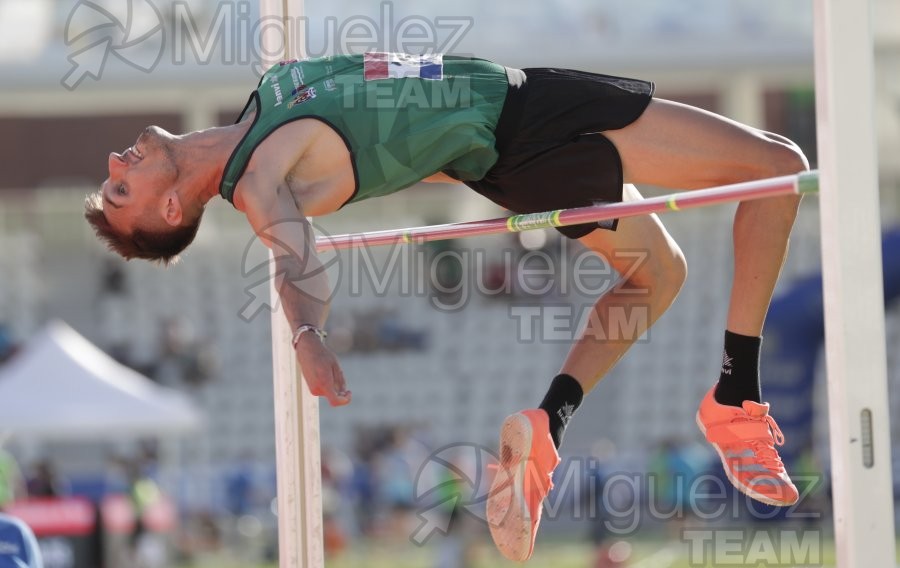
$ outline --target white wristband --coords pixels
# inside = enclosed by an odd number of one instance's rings
[[[302,324],[294,332],[292,338],[292,346],[296,349],[298,343],[302,335],[307,332],[313,332],[323,343],[327,335],[327,333],[313,325],[309,324]]]

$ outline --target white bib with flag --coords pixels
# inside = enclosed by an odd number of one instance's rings
[[[407,78],[416,78],[430,80],[443,80],[443,54],[414,55],[403,53],[370,52],[364,54],[364,77],[366,81],[377,80]]]

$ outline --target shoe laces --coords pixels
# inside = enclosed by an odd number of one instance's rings
[[[784,446],[785,440],[783,433],[774,418],[768,414],[761,416],[743,416],[734,422],[756,422],[765,423],[767,427],[768,437],[749,440],[746,442],[753,450],[761,464],[769,469],[779,472],[784,471],[784,465],[775,447],[776,446]]]

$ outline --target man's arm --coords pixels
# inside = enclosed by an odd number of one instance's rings
[[[275,261],[276,286],[286,315],[293,331],[305,323],[319,328],[324,325],[328,312],[331,293],[326,273],[315,252],[315,240],[312,228],[284,185],[275,190],[254,190],[252,176],[245,176],[241,183],[250,185],[243,190],[243,208],[252,227],[262,242],[272,250]],[[332,406],[341,406],[349,403],[351,399],[342,371],[334,354],[315,333],[302,333],[296,347],[296,354],[303,374],[312,394],[326,397]]]

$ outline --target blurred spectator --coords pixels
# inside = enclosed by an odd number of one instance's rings
[[[183,520],[179,530],[179,548],[186,557],[192,558],[196,555],[219,551],[222,546],[222,532],[214,514],[207,510],[198,510],[190,513]]]
[[[210,341],[204,338],[197,338],[193,328],[187,320],[175,317],[160,321],[158,354],[147,374],[162,385],[173,386],[188,385],[199,388],[216,374],[217,364],[217,357]]]
[[[119,296],[125,296],[129,293],[127,280],[123,261],[110,257],[104,261],[101,277],[100,291],[101,295],[106,296],[112,295]]]
[[[331,314],[327,323],[326,331],[328,332],[329,345],[334,352],[338,354],[343,354],[352,351],[354,348],[355,322],[353,316],[346,312],[335,310]]]
[[[23,477],[18,464],[13,456],[6,451],[3,447],[5,440],[0,436],[0,510],[17,499],[25,497],[27,493]]]
[[[462,264],[467,257],[458,252],[461,250],[458,240],[449,239],[438,241],[432,241],[425,244],[429,270],[426,274],[430,288],[432,294],[444,303],[452,304],[459,300],[464,293],[462,289],[469,283],[463,281],[466,276],[469,267]]]
[[[375,474],[377,451],[371,431],[364,429],[359,429],[356,433],[356,450],[357,458],[354,463],[349,485],[349,489],[354,505],[354,511],[359,532],[365,536],[372,535],[376,519],[377,491]]]
[[[342,490],[347,484],[348,477],[352,475],[352,465],[344,455],[329,448],[323,448],[321,461],[322,481],[323,534],[324,544],[324,550],[327,556],[333,557],[346,549],[348,544],[347,533],[340,519],[342,500],[341,496]]]
[[[152,538],[148,538],[147,529],[145,522],[146,514],[151,507],[159,502],[162,496],[158,484],[147,474],[153,464],[152,459],[145,459],[150,454],[145,446],[139,458],[119,458],[116,462],[123,470],[127,485],[127,494],[132,507],[134,518],[134,525],[128,543],[130,562],[130,566],[142,566],[147,564],[145,556],[156,547]]]
[[[399,426],[394,429],[390,447],[385,451],[380,478],[385,499],[394,510],[410,510],[413,506],[413,482],[414,470],[408,446],[409,436],[407,430],[403,427]]]
[[[615,459],[617,455],[617,449],[612,441],[604,438],[596,441],[592,449],[592,455],[585,465],[586,484],[581,494],[590,522],[588,528],[588,537],[593,546],[593,568],[616,568],[626,565],[631,550],[623,550],[622,542],[616,538],[618,534],[613,529],[615,520],[621,519],[622,512],[632,510],[635,496],[629,492],[613,491],[607,488],[607,481],[615,475]]]
[[[649,486],[653,509],[674,533],[681,529],[697,509],[697,496],[695,481],[710,464],[710,455],[704,448],[669,437],[663,441],[651,457],[649,467],[651,482]]]
[[[423,330],[411,329],[402,322],[393,314],[386,314],[378,323],[378,334],[380,346],[384,349],[394,351],[409,349],[417,351],[422,351],[426,349],[428,340],[428,332]]]
[[[33,470],[27,482],[28,494],[33,497],[58,498],[69,494],[69,487],[68,483],[58,472],[54,464],[48,459],[43,459],[35,464]]]
[[[8,327],[4,324],[0,323],[0,365],[8,361],[14,355],[18,348],[18,346],[14,339],[12,334]]]
[[[476,545],[481,526],[474,516],[467,511],[466,507],[472,504],[472,491],[479,489],[471,486],[471,480],[479,478],[475,470],[477,465],[472,463],[468,445],[456,448],[447,465],[439,470],[435,494],[440,511],[446,516],[447,535],[440,540],[434,568],[470,568],[476,565]]]
[[[226,476],[226,508],[229,513],[237,517],[249,514],[253,508],[255,492],[253,473],[253,457],[251,451],[245,450]]]
[[[427,456],[422,446],[411,437],[409,426],[395,426],[390,433],[389,443],[379,461],[378,475],[380,494],[387,507],[389,516],[388,529],[393,536],[407,538],[414,525],[415,495],[415,479]]]
[[[335,326],[329,325],[329,333],[337,333],[338,347],[341,351],[371,352],[384,350],[395,351],[409,350],[422,351],[428,348],[429,334],[427,330],[411,326],[400,318],[395,311],[385,309],[380,306],[365,310],[354,310],[350,316],[339,317]]]
[[[791,468],[791,475],[804,497],[797,503],[792,517],[808,525],[816,525],[822,523],[823,517],[830,508],[830,485],[824,472],[825,468],[817,456],[812,445],[808,444],[801,451]]]
[[[124,267],[124,262],[112,256],[105,258],[102,269],[99,273],[99,279],[93,304],[94,313],[98,327],[103,333],[103,339],[102,343],[104,350],[119,362],[127,366],[132,366],[132,347],[129,330],[133,308],[130,303],[131,297],[127,276]]]
[[[514,266],[511,256],[505,254],[499,259],[490,261],[485,268],[481,284],[486,296],[493,298],[509,299],[512,289],[512,283],[515,277],[513,274]]]

